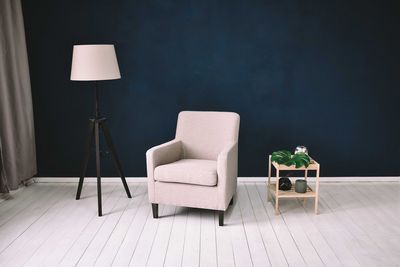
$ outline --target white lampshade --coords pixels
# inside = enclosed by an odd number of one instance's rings
[[[120,79],[121,77],[118,64],[114,47],[114,45],[73,45],[73,51],[71,73],[70,79],[76,81],[90,81],[107,80]]]

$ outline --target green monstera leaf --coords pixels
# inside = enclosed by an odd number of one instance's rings
[[[283,150],[279,151],[277,151],[272,153],[271,160],[279,164],[284,164],[282,165],[290,166],[294,165],[297,169],[303,166],[308,167],[311,162],[311,161],[310,157],[306,154],[302,152],[292,155],[289,151]]]
[[[289,161],[290,160],[292,155],[291,152],[290,152],[286,150],[280,150],[282,151],[277,151],[272,153],[271,160],[279,164],[283,164]]]

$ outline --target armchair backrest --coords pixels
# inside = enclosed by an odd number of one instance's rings
[[[183,111],[179,113],[176,132],[176,139],[182,140],[183,148],[183,157],[186,158],[199,159],[216,160],[220,152],[229,144],[238,141],[240,117],[237,113],[229,112],[194,111]]]

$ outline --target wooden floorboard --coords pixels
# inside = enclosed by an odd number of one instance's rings
[[[181,266],[182,264],[183,255],[186,230],[188,214],[188,208],[181,207],[177,207],[175,211],[173,224],[169,241],[166,255],[164,261],[164,266],[170,267]]]
[[[146,191],[144,186],[137,186],[135,191],[131,189],[131,194],[134,196],[130,200],[117,224],[113,230],[110,236],[101,251],[95,262],[95,266],[109,266],[112,264],[115,257],[126,235],[129,228],[133,221],[136,217],[141,206],[147,204]]]
[[[218,267],[217,260],[216,237],[215,218],[216,214],[214,211],[208,210],[201,210],[201,220],[200,253],[200,266],[205,267]]]
[[[265,244],[260,233],[251,203],[248,197],[246,187],[244,186],[239,186],[237,190],[237,202],[236,202],[239,207],[247,239],[247,242],[249,249],[253,265],[256,266],[270,266],[270,261],[267,252]]]
[[[185,234],[185,238],[182,261],[182,266],[184,267],[195,266],[199,266],[200,262],[200,258],[201,226],[201,217],[200,210],[196,209],[190,209],[189,211],[186,228]]]
[[[159,210],[160,218],[153,220],[145,183],[129,183],[133,198],[127,198],[122,185],[115,183],[103,183],[103,217],[97,217],[96,184],[84,184],[81,200],[75,200],[76,183],[40,183],[31,185],[17,192],[0,203],[0,266],[175,266],[347,266],[400,266],[400,183],[395,182],[333,183],[322,183],[320,189],[320,215],[314,215],[314,200],[286,199],[280,202],[281,215],[275,215],[273,206],[266,198],[265,183],[244,182],[239,184],[234,203],[225,213],[225,227],[218,227],[218,215],[215,211],[160,205]]]
[[[283,252],[284,253],[289,266],[307,266],[302,256],[301,251],[299,251],[292,234],[287,226],[284,221],[282,216],[276,215],[273,207],[266,199],[266,190],[264,184],[257,184],[258,193],[260,198],[264,205],[264,209],[265,209],[270,219],[270,222],[279,241]]]

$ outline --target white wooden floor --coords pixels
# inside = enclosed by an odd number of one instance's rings
[[[313,200],[309,200],[305,206],[298,200],[282,200],[281,205],[282,216],[275,216],[272,205],[266,202],[265,187],[262,183],[240,183],[236,202],[225,214],[226,226],[219,228],[217,214],[211,211],[160,205],[160,219],[153,220],[148,200],[146,184],[130,183],[133,199],[127,199],[120,183],[108,183],[103,185],[103,217],[97,217],[96,184],[86,184],[80,201],[74,199],[76,184],[34,184],[17,193],[7,200],[0,203],[0,266],[194,266],[383,266],[400,266],[400,183],[331,183],[321,184],[320,215],[313,215]]]

